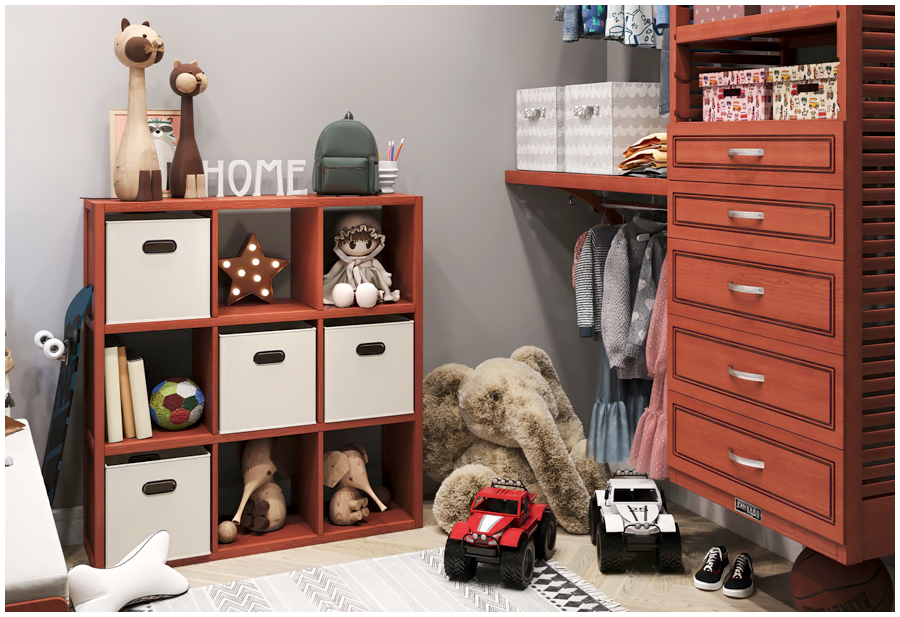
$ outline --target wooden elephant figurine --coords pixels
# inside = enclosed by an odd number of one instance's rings
[[[388,508],[378,496],[369,483],[365,465],[369,462],[366,451],[360,444],[349,444],[340,451],[332,451],[325,454],[324,469],[324,482],[327,487],[337,489],[329,503],[329,518],[334,525],[351,525],[368,516],[368,501],[369,497],[379,508],[382,512]]]
[[[236,513],[231,521],[223,521],[218,528],[219,542],[230,543],[236,538],[238,525],[255,532],[271,532],[280,529],[285,523],[287,515],[285,498],[281,489],[274,481],[276,466],[272,459],[275,440],[270,438],[250,441],[244,445],[241,458],[244,488],[241,501]]]

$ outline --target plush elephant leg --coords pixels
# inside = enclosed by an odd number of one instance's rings
[[[586,440],[583,439],[574,446],[571,451],[571,456],[579,473],[581,476],[588,491],[589,495],[593,495],[596,490],[604,490],[612,473],[607,463],[599,463],[587,457],[586,452]]]
[[[456,522],[467,520],[469,516],[469,507],[474,496],[483,488],[490,485],[493,478],[497,477],[493,470],[482,465],[470,464],[456,469],[444,480],[436,494],[433,509],[433,513],[438,524],[445,532],[449,533]]]

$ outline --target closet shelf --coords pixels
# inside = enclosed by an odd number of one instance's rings
[[[542,172],[511,170],[505,170],[505,180],[507,184],[553,187],[565,190],[570,189],[596,191],[606,191],[656,196],[666,196],[668,184],[667,179],[620,176],[550,172]]]
[[[676,26],[676,40],[678,44],[726,39],[738,37],[761,36],[792,31],[802,31],[836,25],[838,17],[838,6],[828,5],[792,9],[787,11],[767,12],[726,21]]]

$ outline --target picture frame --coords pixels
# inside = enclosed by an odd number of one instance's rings
[[[180,136],[181,122],[181,113],[179,109],[173,110],[147,110],[148,131],[150,121],[158,121],[159,130],[155,133],[154,141],[158,143],[157,147],[163,179],[163,197],[171,197],[171,192],[168,187],[168,169]],[[127,116],[127,109],[109,109],[110,168],[110,190],[111,198],[116,198],[115,185],[115,166],[117,150],[123,134]],[[166,149],[165,144],[171,145],[171,151]]]

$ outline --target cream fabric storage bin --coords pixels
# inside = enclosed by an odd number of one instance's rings
[[[202,318],[210,317],[211,282],[210,219],[190,214],[164,213],[165,216],[143,215],[138,218],[130,216],[109,216],[106,226],[106,323],[111,324]]]
[[[325,325],[325,370],[324,415],[325,423],[408,414],[414,413],[414,321],[401,317],[384,317],[377,320],[336,320]]]
[[[659,84],[635,82],[606,82],[602,83],[565,86],[565,172],[621,176],[623,172],[616,167],[624,160],[623,153],[628,147],[641,138],[654,133],[666,132],[669,115],[659,116]]]
[[[266,326],[266,330],[254,329],[247,331],[219,332],[219,430],[222,434],[314,424],[316,420],[316,329],[303,323],[280,329],[276,326]]]
[[[518,170],[563,172],[564,168],[564,87],[548,87],[517,90],[516,95],[516,164]]]
[[[197,447],[159,451],[151,454],[121,455],[107,457],[105,466],[106,482],[106,563],[111,566],[117,563],[151,534],[164,529],[170,536],[168,561],[210,554],[211,488],[211,456],[205,448]]]

